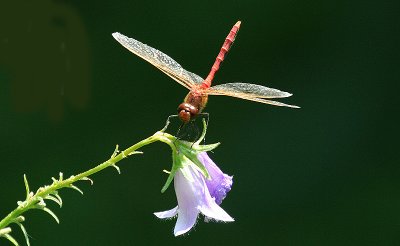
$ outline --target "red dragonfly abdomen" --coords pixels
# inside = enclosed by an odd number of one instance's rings
[[[193,119],[205,108],[208,98],[207,93],[204,93],[211,85],[213,79],[220,66],[221,63],[224,59],[226,54],[229,50],[231,46],[234,41],[240,27],[241,22],[239,20],[232,28],[225,40],[207,78],[198,86],[191,88],[191,90],[185,98],[183,103],[178,106],[178,116],[182,122],[187,123],[192,119]]]
[[[226,54],[229,50],[231,46],[234,41],[237,34],[239,30],[241,22],[239,20],[232,28],[225,40],[219,53],[212,67],[210,72],[207,77],[202,84],[202,88],[209,88],[215,75],[215,74],[219,69],[220,65],[224,59]]]

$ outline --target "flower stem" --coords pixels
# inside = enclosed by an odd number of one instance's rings
[[[90,180],[88,177],[108,167],[112,166],[120,170],[115,164],[123,159],[133,154],[142,153],[135,151],[144,146],[159,141],[166,143],[175,151],[176,151],[174,144],[176,138],[168,133],[164,133],[163,131],[158,131],[153,135],[137,143],[122,151],[118,154],[118,149],[115,150],[111,158],[93,168],[79,174],[74,175],[67,179],[63,179],[61,172],[59,179],[53,179],[53,184],[39,188],[35,194],[29,191],[29,187],[26,180],[27,196],[25,201],[21,202],[18,202],[18,207],[11,212],[4,218],[0,222],[0,231],[12,223],[19,223],[25,219],[21,215],[26,211],[35,208],[43,209],[47,205],[42,201],[53,195],[58,200],[60,205],[62,204],[61,198],[57,194],[57,190],[68,187],[76,189],[80,191],[77,187],[73,185],[76,182],[82,180]],[[54,213],[52,216],[57,220],[58,220]],[[11,230],[8,227],[7,230]]]

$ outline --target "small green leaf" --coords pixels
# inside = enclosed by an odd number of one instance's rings
[[[46,199],[51,200],[58,204],[60,207],[61,209],[62,205],[62,201],[61,201],[56,197],[52,195],[48,194],[50,195],[48,195],[45,197],[43,198]]]
[[[111,159],[115,157],[119,152],[119,145],[117,144],[114,151],[111,156]]]
[[[26,200],[28,200],[30,195],[30,191],[29,186],[26,175],[24,173],[24,180],[26,191]]]
[[[37,204],[41,209],[41,207],[45,207],[46,205],[46,203],[45,203],[43,198],[41,197],[37,198],[39,199],[39,203]]]
[[[82,178],[81,179],[81,180],[88,181],[91,183],[92,186],[94,182],[93,181],[93,180],[88,177],[84,177]]]
[[[25,221],[25,220],[24,216],[21,215],[17,217],[13,220],[13,223],[21,223]]]
[[[200,152],[207,152],[212,150],[216,148],[220,145],[219,141],[218,143],[206,145],[199,145],[195,146],[195,149]]]
[[[182,164],[178,161],[180,160],[176,153],[174,151],[172,155],[173,162],[171,172],[170,170],[169,175],[166,182],[162,188],[161,191],[161,193],[164,193],[167,189],[172,181],[175,175],[177,170],[181,167]]]
[[[56,216],[54,212],[52,212],[49,208],[45,207],[43,207],[42,210],[46,212],[52,216],[56,221],[59,225],[59,220],[57,216]]]
[[[9,234],[3,234],[5,235],[1,235],[4,237],[14,244],[15,246],[19,246],[18,242]]]
[[[76,186],[72,184],[69,186],[68,187],[73,189],[77,191],[83,195],[84,194],[83,191]]]
[[[188,148],[181,148],[181,150],[185,157],[187,158],[198,167],[204,176],[208,179],[210,178],[209,174],[207,170],[203,164],[198,160],[197,155],[197,154],[192,153],[191,150],[186,149]]]
[[[59,196],[57,191],[53,192],[53,195],[58,199],[61,204],[60,203],[60,208],[62,206],[63,202],[62,198]]]
[[[115,168],[120,175],[121,173],[120,168],[116,165],[114,164],[110,165]]]
[[[29,236],[25,228],[22,223],[17,223],[20,227],[22,232],[23,232],[27,245],[28,246],[30,246]]]
[[[128,156],[138,154],[143,154],[143,152],[141,151],[134,151],[130,153],[129,152]]]
[[[61,171],[59,174],[59,181],[63,181],[63,173]]]
[[[9,227],[5,227],[7,228],[0,229],[0,237],[6,234],[8,234],[12,232],[11,228]]]
[[[161,193],[164,193],[166,191],[173,179],[177,170],[176,169],[172,169],[174,170],[170,170],[172,171],[170,172],[166,182],[164,185],[161,190]]]

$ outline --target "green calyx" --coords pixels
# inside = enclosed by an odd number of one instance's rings
[[[166,182],[161,191],[163,193],[168,188],[174,177],[177,171],[187,165],[193,165],[208,179],[210,178],[207,170],[203,164],[198,160],[197,155],[202,152],[210,151],[216,148],[220,143],[205,145],[200,144],[203,140],[206,134],[207,124],[203,118],[203,129],[202,134],[198,140],[194,143],[180,140],[174,137],[171,139],[173,143],[173,147],[171,144],[170,146],[172,150],[172,156],[173,162],[172,166],[171,171],[167,172],[169,175]],[[186,177],[185,173],[182,174]]]

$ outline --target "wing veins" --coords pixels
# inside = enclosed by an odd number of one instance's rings
[[[243,83],[227,83],[225,84],[217,85],[210,88],[209,94],[212,95],[232,95],[232,96],[236,95],[241,96],[246,95],[246,97],[261,98],[271,99],[274,98],[282,98],[289,97],[293,94],[287,92],[276,89],[263,86],[255,84]]]
[[[160,51],[139,41],[119,33],[113,33],[113,37],[123,46],[131,52],[136,55],[145,60],[160,70],[168,76],[177,82],[185,87],[190,90],[194,84],[202,83],[203,79],[199,76],[186,70],[172,58]]]
[[[262,86],[256,85],[255,86],[264,88],[273,90],[272,92],[277,93],[274,95],[268,95],[251,93],[241,88],[232,87],[228,86],[234,84],[244,85],[245,83],[232,83],[228,84],[224,84],[215,86],[210,88],[208,92],[209,95],[221,95],[239,98],[243,99],[271,105],[288,107],[293,108],[300,108],[300,107],[279,102],[278,101],[268,100],[266,99],[273,98],[282,98],[291,96],[292,94],[275,89],[270,88]],[[253,84],[245,84],[250,86],[250,88],[254,86]]]

